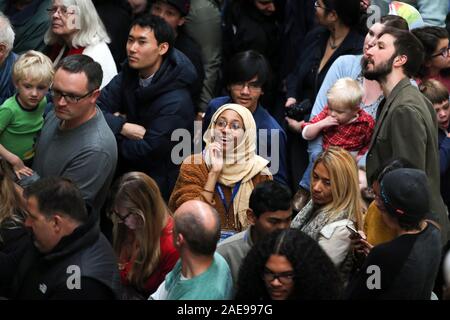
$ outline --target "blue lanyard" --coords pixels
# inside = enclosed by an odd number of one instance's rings
[[[228,214],[229,210],[230,209],[234,199],[240,187],[241,182],[238,182],[234,187],[232,193],[230,201],[228,205],[225,198],[225,196],[221,187],[219,184],[216,184],[216,189],[223,204],[227,214]]]

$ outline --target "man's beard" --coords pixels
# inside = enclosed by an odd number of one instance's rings
[[[374,67],[373,70],[368,70],[368,67],[369,59],[364,56],[362,57],[361,61],[362,73],[365,78],[369,80],[374,80],[380,83],[385,81],[388,75],[392,72],[393,67],[393,62],[395,58],[395,54],[388,60],[376,67],[374,65],[372,60],[371,62]]]

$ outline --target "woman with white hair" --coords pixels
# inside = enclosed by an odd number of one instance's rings
[[[83,54],[89,56],[101,65],[103,73],[102,89],[117,73],[117,69],[113,57],[107,44],[110,40],[105,28],[91,0],[53,0],[52,5],[48,10],[50,16],[52,21],[50,28],[45,35],[44,41],[49,47],[48,55],[53,61],[55,65],[63,58],[70,55],[79,54]]]

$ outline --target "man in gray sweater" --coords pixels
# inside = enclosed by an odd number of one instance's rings
[[[101,66],[90,57],[83,55],[73,55],[65,58],[57,65],[51,92],[54,104],[53,110],[48,113],[36,145],[36,152],[33,164],[33,169],[40,177],[59,176],[70,178],[80,190],[83,198],[92,208],[92,212],[98,216],[106,196],[114,174],[117,161],[117,148],[115,138],[104,118],[103,114],[95,104],[100,92],[99,88],[102,81],[102,73]]]

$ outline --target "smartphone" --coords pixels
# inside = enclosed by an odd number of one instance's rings
[[[356,229],[349,225],[346,225],[347,229],[350,231],[352,235],[358,237],[358,238],[362,238],[360,234],[358,233]]]

